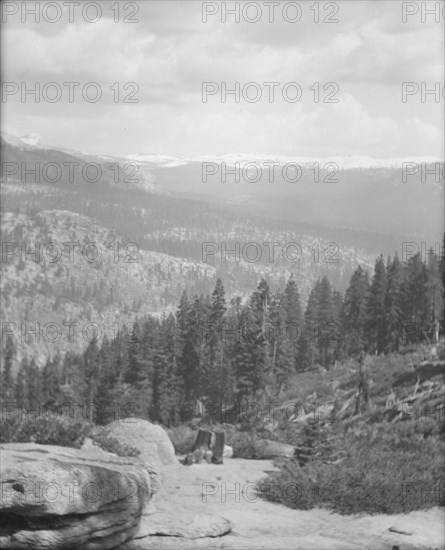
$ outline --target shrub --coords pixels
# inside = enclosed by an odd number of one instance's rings
[[[440,433],[443,428],[439,423],[420,421],[407,421],[396,424],[358,425],[345,434],[341,434],[342,426],[337,427],[337,448],[348,449],[348,457],[339,464],[327,464],[319,458],[302,467],[291,461],[280,472],[259,483],[259,490],[264,498],[282,503],[293,508],[308,509],[319,506],[326,506],[338,512],[348,514],[363,512],[392,514],[427,508],[438,505],[444,505],[444,482],[443,465],[444,443]],[[424,466],[427,457],[428,467]]]
[[[233,455],[235,458],[254,459],[258,458],[257,454],[253,446],[253,442],[257,437],[256,435],[245,431],[235,431],[237,432],[228,433],[226,439],[226,443],[233,448]]]
[[[29,415],[23,415],[19,414],[11,415],[2,415],[0,422],[0,443],[25,442],[32,442],[40,444],[65,446],[66,447],[80,448],[89,431],[91,426],[88,422],[79,419],[75,420],[65,416],[57,415],[53,413],[47,413],[33,418]]]
[[[130,445],[122,443],[114,437],[110,436],[106,428],[95,427],[89,432],[89,437],[103,450],[122,457],[136,457],[140,455],[140,451]]]
[[[167,433],[175,449],[175,453],[181,455],[188,454],[192,449],[196,439],[197,431],[192,429],[190,426],[184,424],[168,429]]]
[[[140,454],[139,450],[124,444],[109,436],[106,429],[94,426],[90,423],[80,419],[73,419],[65,415],[59,415],[49,412],[34,418],[29,415],[22,415],[17,413],[13,415],[3,415],[0,421],[0,443],[19,443],[30,442],[47,445],[56,445],[64,447],[80,448],[86,437],[90,437],[98,446],[104,450],[120,456],[136,457]]]

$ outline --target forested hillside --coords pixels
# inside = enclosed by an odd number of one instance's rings
[[[23,358],[34,358],[40,367],[59,353],[81,352],[89,342],[77,330],[71,342],[67,337],[65,323],[76,322],[82,327],[90,323],[100,324],[102,332],[112,339],[116,327],[148,314],[157,315],[175,310],[184,291],[190,295],[210,295],[218,278],[222,280],[228,301],[239,295],[244,303],[263,277],[274,294],[292,275],[297,282],[302,304],[305,305],[315,281],[326,276],[338,291],[344,293],[350,277],[359,264],[366,269],[372,268],[375,256],[382,251],[386,254],[395,250],[402,254],[402,242],[419,241],[416,237],[324,226],[301,221],[303,209],[295,210],[295,216],[281,220],[263,216],[250,207],[244,214],[234,205],[184,198],[183,193],[174,194],[157,182],[155,170],[141,169],[135,180],[122,159],[94,157],[25,145],[18,140],[12,144],[2,140],[3,163],[2,168],[2,323],[12,323],[20,340],[14,371]],[[32,336],[21,339],[21,324],[31,331],[38,320],[42,327],[55,322],[64,332],[57,342],[41,332],[39,342]],[[85,172],[85,167],[94,164],[102,176],[93,183],[94,169]],[[70,248],[62,243],[79,243],[70,257]],[[38,257],[31,252],[37,249],[41,251]],[[74,166],[72,175],[66,166]]]
[[[424,262],[418,253],[403,264],[397,255],[386,260],[377,258],[372,276],[360,266],[354,271],[344,296],[334,288],[326,276],[316,281],[310,293],[306,308],[302,307],[298,281],[292,277],[278,290],[272,291],[264,278],[245,302],[238,298],[227,299],[222,281],[218,279],[211,295],[183,293],[176,312],[159,317],[145,316],[131,323],[125,323],[114,337],[92,338],[84,353],[69,353],[49,359],[40,373],[34,361],[23,360],[15,377],[12,368],[17,347],[13,335],[6,340],[4,356],[2,398],[20,403],[32,401],[36,395],[42,396],[40,406],[57,411],[67,403],[87,404],[95,421],[106,423],[116,415],[116,406],[125,408],[124,414],[156,420],[170,426],[189,420],[193,417],[198,400],[219,411],[241,400],[279,399],[290,377],[322,367],[329,370],[335,363],[361,354],[386,354],[398,351],[407,344],[436,341],[443,336],[444,276],[444,258],[431,253]]]

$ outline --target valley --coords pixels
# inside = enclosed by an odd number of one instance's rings
[[[18,359],[36,354],[39,365],[58,353],[78,352],[89,343],[81,328],[68,339],[64,323],[78,323],[80,328],[94,322],[105,335],[114,336],[111,327],[122,326],[148,314],[159,316],[174,310],[184,291],[190,294],[210,294],[217,278],[222,278],[229,299],[239,295],[243,300],[263,277],[273,289],[283,288],[291,273],[295,278],[304,303],[316,279],[327,275],[335,288],[343,293],[357,264],[371,270],[378,253],[403,255],[403,242],[435,244],[438,222],[440,184],[411,182],[409,195],[398,182],[396,168],[350,168],[337,184],[308,182],[310,169],[302,171],[302,181],[293,185],[283,180],[284,170],[277,170],[274,185],[264,181],[252,184],[227,180],[223,185],[214,178],[202,184],[202,163],[160,156],[125,158],[98,157],[70,151],[43,148],[30,139],[22,140],[6,135],[2,142],[2,327],[13,334],[32,329],[36,321],[43,327],[55,322],[51,335],[41,333],[39,341],[31,334],[23,338]],[[358,205],[363,205],[372,217],[377,214],[379,231],[371,231]],[[409,206],[403,205],[404,218],[394,213],[401,211],[398,201],[409,197]],[[36,262],[36,247],[44,251]],[[232,166],[240,160],[236,158],[228,161]],[[428,223],[436,229],[430,233]]]

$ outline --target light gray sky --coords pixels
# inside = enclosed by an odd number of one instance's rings
[[[2,26],[2,65],[4,81],[28,84],[58,82],[64,93],[58,103],[36,102],[31,98],[22,104],[19,92],[2,103],[2,129],[17,135],[38,133],[45,144],[104,154],[156,153],[185,156],[243,153],[300,157],[369,156],[379,158],[408,157],[443,157],[444,98],[437,104],[432,95],[422,104],[420,92],[402,103],[402,82],[425,82],[429,88],[437,82],[444,86],[444,19],[437,23],[432,15],[422,22],[420,10],[402,22],[402,1],[338,1],[337,23],[324,23],[336,7],[319,1],[320,23],[314,23],[313,1],[300,1],[301,17],[295,24],[285,21],[282,10],[283,2],[275,8],[275,22],[269,22],[269,8],[260,1],[261,19],[255,23],[244,21],[238,23],[230,16],[222,23],[222,4],[171,0],[131,2],[138,9],[134,16],[138,23],[123,23],[122,18],[131,15],[131,5],[124,11],[125,2],[120,2],[120,22],[114,22],[111,8],[116,2],[99,2],[103,15],[97,23],[86,23],[78,6],[71,24],[66,6],[59,22],[36,21],[30,14],[22,23],[21,2],[3,2],[18,7],[19,12],[9,16]],[[223,104],[219,93],[202,102],[202,82],[227,83],[228,89],[239,83],[257,82],[263,88],[263,99],[257,103],[235,102],[230,95]],[[103,91],[102,101],[89,104],[76,90],[74,103],[68,102],[68,88],[62,86],[64,82],[99,82]],[[338,103],[314,103],[314,92],[308,88],[315,82],[320,82],[323,99],[323,83],[336,82]],[[126,82],[136,82],[139,87],[136,104],[115,103],[109,87],[116,81],[125,97],[132,89],[122,90]],[[296,103],[285,102],[281,96],[282,87],[289,82],[297,82],[302,88],[302,99]],[[278,82],[275,103],[269,103],[263,82]],[[219,8],[204,24],[202,11]],[[297,12],[289,7],[288,18],[294,18]],[[56,12],[46,11],[47,18],[52,18]],[[251,18],[256,14],[253,8],[246,15]],[[228,9],[236,3],[226,2]],[[94,8],[88,14],[94,18]]]

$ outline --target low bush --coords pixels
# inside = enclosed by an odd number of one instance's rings
[[[193,429],[188,425],[183,424],[172,428],[167,429],[167,433],[175,449],[175,453],[179,455],[184,455],[189,453],[192,449],[196,439],[197,431]]]
[[[235,458],[254,459],[258,458],[253,446],[253,442],[257,436],[254,434],[244,431],[237,431],[226,434],[226,444],[231,446],[233,449],[233,457]]]
[[[38,415],[34,418],[29,414],[20,414],[19,411],[12,415],[2,415],[0,422],[0,443],[32,442],[40,444],[65,446],[66,447],[80,448],[92,425],[84,420],[77,419],[71,419],[67,416],[58,415],[53,413],[47,413]]]
[[[140,454],[138,450],[128,445],[124,445],[114,438],[109,436],[105,428],[98,427],[82,419],[73,419],[66,415],[61,415],[50,412],[46,412],[33,418],[31,414],[23,414],[19,411],[15,411],[15,414],[3,415],[0,420],[0,443],[22,443],[31,442],[46,445],[55,445],[64,447],[81,448],[86,436],[90,438],[101,448],[116,455],[134,457]]]
[[[110,436],[106,428],[96,426],[90,431],[89,436],[97,446],[106,451],[122,457],[136,457],[140,455],[140,451],[130,445],[122,443],[114,437]]]
[[[337,426],[337,447],[343,451],[347,448],[348,457],[338,464],[329,464],[319,458],[302,467],[293,461],[283,466],[279,473],[274,473],[259,484],[259,491],[264,498],[282,503],[293,508],[308,509],[321,506],[330,508],[340,513],[349,514],[364,512],[394,514],[445,504],[444,489],[443,457],[445,449],[442,433],[444,426],[423,420],[393,424],[384,423],[372,426],[364,424],[356,426],[344,435],[342,426]]]

